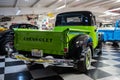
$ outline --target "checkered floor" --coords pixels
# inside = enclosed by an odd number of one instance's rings
[[[92,67],[91,68],[88,72],[89,73],[83,74],[84,73],[78,74],[75,70],[71,68],[55,67],[49,67],[45,68],[41,65],[36,64],[31,66],[27,66],[23,61],[13,59],[5,57],[6,56],[0,56],[0,80],[120,80],[120,48],[115,48],[110,45],[106,44],[108,45],[104,45],[103,50],[103,55],[101,57],[97,57],[97,56],[93,59],[92,63]]]

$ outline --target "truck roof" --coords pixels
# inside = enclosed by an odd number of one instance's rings
[[[72,12],[67,12],[59,13],[58,15],[70,14],[77,13],[88,14],[92,14],[93,16],[92,12],[88,11],[70,11]]]

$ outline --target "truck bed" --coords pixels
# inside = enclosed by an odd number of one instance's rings
[[[109,30],[103,29],[105,30],[98,30],[100,31],[98,32],[103,34],[102,39],[102,40],[107,41],[120,41],[120,30],[119,29]]]
[[[20,30],[15,30],[15,35],[16,35],[14,39],[15,48],[18,50],[23,51],[30,51],[34,49],[43,50],[43,53],[50,54],[48,53],[52,54],[63,55],[64,51],[64,47],[65,48],[67,44],[67,40],[65,39],[67,39],[65,35],[65,32],[63,31],[46,31],[30,30],[25,30],[21,29],[23,30],[18,29]],[[18,35],[20,36],[17,36]]]

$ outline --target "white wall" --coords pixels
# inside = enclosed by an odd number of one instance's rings
[[[42,23],[43,19],[47,18],[47,16],[45,15],[41,15],[40,18],[39,16],[37,20],[32,20],[28,21],[27,18],[27,16],[16,16],[12,17],[12,20],[10,21],[4,22],[0,22],[0,25],[3,25],[6,27],[8,27],[8,29],[10,25],[14,23],[26,23],[33,24],[30,22],[37,22],[37,25],[35,26],[37,26],[41,29],[43,22]],[[49,22],[52,22],[54,24],[55,21],[52,19],[50,20],[53,20]],[[4,25],[5,24],[7,23],[7,25]]]
[[[6,23],[8,24],[4,26],[9,28],[9,26],[13,23],[31,23],[28,21],[27,20],[26,16],[16,16],[11,18],[13,19],[10,21],[4,22],[0,22],[0,25],[4,25]]]

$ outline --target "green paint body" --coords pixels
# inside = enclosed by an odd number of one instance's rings
[[[96,31],[95,32],[96,28],[95,26],[57,26],[53,29],[55,30],[49,31],[43,31],[28,29],[16,29],[14,30],[15,34],[14,42],[14,46],[17,50],[26,51],[30,51],[34,49],[43,50],[43,53],[46,54],[47,54],[64,55],[65,53],[64,52],[64,48],[68,48],[69,46],[69,44],[68,44],[70,40],[74,38],[76,36],[80,34],[87,34],[92,38],[93,44],[93,48],[97,48],[96,47],[98,44],[98,35]]]

